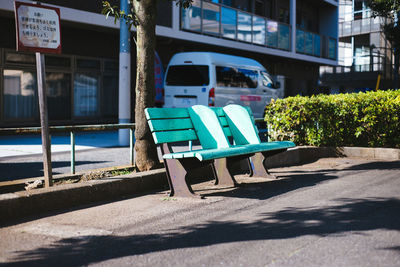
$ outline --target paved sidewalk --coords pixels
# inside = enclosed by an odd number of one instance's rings
[[[43,161],[41,139],[40,135],[21,135],[17,136],[0,136],[0,181],[8,181],[43,176]],[[118,141],[118,131],[110,132],[98,132],[76,133],[75,138],[76,147],[75,160],[75,168],[76,172],[81,172],[110,167],[125,166],[130,164],[130,155],[129,147],[120,147]],[[52,135],[52,169],[53,175],[71,173],[71,155],[70,136],[65,134]]]
[[[0,136],[0,159],[6,157],[31,155],[36,154],[42,154],[41,136],[37,134],[35,135],[2,136]],[[108,132],[88,132],[76,133],[75,136],[76,151],[80,150],[84,150],[102,147],[115,147],[119,146],[118,139],[118,132],[116,131]],[[68,152],[71,150],[69,134],[55,134],[51,136],[52,149],[52,153],[59,152]]]

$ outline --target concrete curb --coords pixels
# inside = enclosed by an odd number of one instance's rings
[[[156,170],[139,173],[133,173],[116,177],[105,178],[72,184],[59,185],[47,189],[43,188],[27,191],[23,191],[12,193],[0,194],[0,225],[7,223],[10,221],[39,215],[47,212],[60,210],[101,201],[108,201],[135,194],[139,194],[150,191],[168,190],[168,186],[166,176],[165,169],[158,169]],[[400,160],[400,149],[380,148],[360,148],[346,147],[342,148],[318,147],[297,147],[275,156],[271,157],[268,162],[269,168],[288,166],[310,162],[323,158],[330,157],[355,157],[376,160]]]
[[[33,190],[10,193],[0,195],[0,225],[8,221],[19,219],[34,215],[39,215],[47,212],[60,210],[101,201],[113,200],[124,196],[143,193],[147,191],[163,190],[168,188],[165,169],[159,169],[141,173],[136,173],[115,177],[105,178],[98,180],[92,180],[85,182],[55,186],[50,188],[42,188]]]

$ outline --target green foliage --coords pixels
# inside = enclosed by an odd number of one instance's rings
[[[102,4],[103,8],[101,13],[106,16],[107,19],[110,15],[114,17],[114,23],[118,22],[117,21],[117,20],[124,19],[129,26],[129,31],[133,27],[137,27],[139,24],[139,20],[135,13],[134,8],[133,10],[133,5],[131,5],[131,9],[129,14],[126,14],[124,11],[120,10],[118,6],[113,6],[107,1],[102,1]],[[176,2],[176,5],[180,5],[184,8],[189,8],[194,0],[170,0]],[[138,0],[129,0],[129,2],[136,1],[140,1]]]
[[[391,90],[387,91],[332,95],[320,95],[308,97],[297,96],[273,101],[266,107],[266,112],[265,119],[270,128],[269,136],[273,140],[292,140],[298,145],[331,146],[387,147],[400,148],[400,90]]]
[[[400,0],[368,0],[368,5],[371,9],[373,17],[379,16],[390,19],[385,23],[387,24],[382,25],[383,32],[385,33],[385,37],[391,42],[392,42],[393,46],[399,49],[400,47],[400,27],[395,23],[396,19],[396,16],[399,16],[400,8]]]

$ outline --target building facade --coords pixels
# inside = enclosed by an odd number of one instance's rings
[[[272,75],[284,76],[285,95],[312,94],[318,92],[319,66],[328,65],[337,65],[338,35],[338,2],[334,0],[204,0],[194,0],[190,9],[183,9],[169,1],[159,1],[156,33],[157,37],[157,51],[164,68],[175,53],[186,51],[210,51],[248,57],[255,59],[264,65]],[[61,14],[62,55],[45,55],[49,120],[51,125],[59,125],[111,123],[118,121],[118,80],[119,24],[101,14],[101,1],[95,0],[78,1],[58,0],[43,0],[42,3],[59,7]],[[16,52],[15,39],[14,0],[1,0],[0,5],[0,73],[0,127],[14,127],[39,125],[39,121],[35,64],[35,57],[33,53]],[[131,63],[135,65],[135,49],[133,45]],[[134,84],[135,70],[133,66],[131,78]],[[112,3],[118,5],[120,1],[116,0]],[[132,38],[135,34],[133,29]]]
[[[339,0],[339,45],[338,56],[339,66],[335,67],[321,67],[321,79],[323,87],[328,91],[336,93],[355,92],[373,90],[378,86],[381,89],[393,88],[393,65],[394,63],[393,50],[390,43],[385,38],[382,27],[386,22],[386,18],[371,16],[372,12],[367,5],[368,0]]]

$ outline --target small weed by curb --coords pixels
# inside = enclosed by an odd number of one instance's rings
[[[178,199],[177,198],[165,197],[160,199],[163,201],[177,201]]]
[[[124,169],[119,169],[121,170],[116,169],[110,172],[111,176],[116,176],[129,174],[133,171],[131,170],[130,170],[126,168]]]

